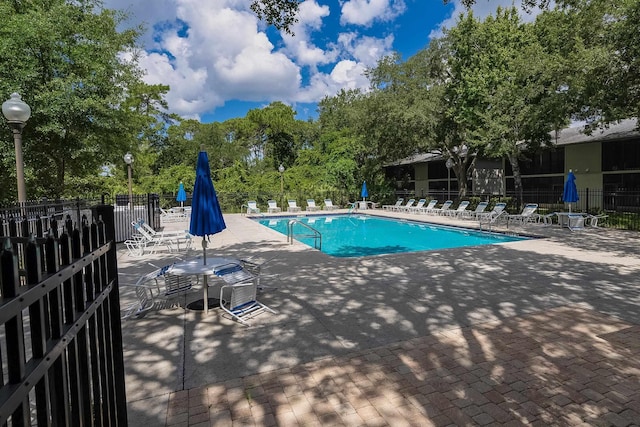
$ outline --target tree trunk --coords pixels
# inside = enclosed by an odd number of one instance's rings
[[[513,153],[509,153],[508,158],[512,168],[514,180],[514,186],[516,199],[516,203],[519,209],[522,207],[523,194],[523,190],[518,158],[518,152]]]

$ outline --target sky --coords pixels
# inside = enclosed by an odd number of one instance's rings
[[[326,96],[333,96],[342,89],[367,89],[370,85],[363,72],[375,66],[379,59],[396,51],[405,60],[427,46],[431,38],[441,36],[443,27],[451,27],[464,9],[457,0],[445,6],[442,0],[306,0],[301,3],[297,22],[292,28],[295,36],[289,35],[259,21],[249,8],[251,0],[104,0],[104,8],[123,10],[130,15],[124,26],[132,27],[142,24],[146,29],[139,41],[143,48],[138,65],[145,71],[144,81],[149,84],[163,84],[171,87],[166,97],[170,112],[205,123],[220,122],[237,117],[245,117],[249,110],[264,107],[277,100],[289,105],[297,112],[296,120],[317,119],[317,103]],[[494,12],[498,6],[510,6],[513,0],[478,0],[473,10],[476,17],[483,18]],[[525,21],[532,20],[534,16],[521,12]]]

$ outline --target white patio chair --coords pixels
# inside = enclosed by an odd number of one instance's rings
[[[435,199],[431,199],[428,204],[417,210],[416,209],[416,213],[422,214],[426,214],[430,213],[434,210],[436,205],[438,201]]]
[[[449,213],[449,209],[453,202],[452,200],[446,200],[440,208],[434,208],[426,212],[426,213],[431,214],[444,215]]]
[[[601,227],[599,225],[600,220],[603,220],[609,216],[606,214],[602,214],[594,215],[588,214],[585,223],[585,225],[595,228]]]
[[[155,253],[159,246],[165,245],[169,252],[178,251],[182,249],[188,250],[191,246],[191,237],[166,236],[162,235],[156,236],[152,235],[140,225],[136,223],[131,223],[140,237],[140,245],[143,249],[143,254],[146,249],[150,249],[150,253]]]
[[[324,205],[323,209],[326,210],[332,210],[337,209],[340,207],[333,204],[331,199],[325,199],[324,201]]]
[[[483,202],[479,202],[475,210],[471,211],[466,210],[462,212],[461,216],[459,216],[463,219],[477,219],[480,214],[484,213],[488,205],[488,202],[484,201]]]
[[[398,207],[401,206],[404,200],[404,198],[399,198],[394,205],[383,205],[382,208],[384,210],[393,210]]]
[[[575,231],[584,230],[585,228],[585,217],[583,214],[577,213],[572,213],[568,214],[568,227],[570,231]]]
[[[468,201],[461,201],[458,206],[455,210],[450,210],[446,212],[445,213],[450,216],[458,218],[461,218],[464,213],[466,210],[470,202]]]
[[[313,199],[307,199],[307,204],[306,211],[317,211],[318,209],[318,208],[315,203],[315,200]]]
[[[171,264],[157,269],[140,277],[133,286],[136,297],[136,301],[129,305],[124,311],[123,318],[139,317],[149,310],[176,306],[176,299],[187,294],[195,291],[195,286],[198,282],[197,276],[181,276],[171,274]]]
[[[268,311],[275,314],[276,311],[263,304],[256,299],[257,289],[257,280],[251,280],[243,283],[238,283],[231,285],[225,285],[221,287],[220,296],[220,306],[223,311],[231,315],[233,319],[247,326],[252,326],[247,320],[256,316],[261,313]]]
[[[269,200],[267,201],[268,207],[268,213],[277,213],[281,212],[281,208],[277,206],[277,202],[274,200]]]
[[[496,222],[504,217],[506,220],[506,215],[504,210],[506,207],[506,203],[502,202],[499,202],[494,205],[493,209],[489,212],[481,212],[476,215],[476,219],[480,222],[487,222],[492,223]]]
[[[539,221],[539,215],[535,214],[535,212],[538,208],[538,204],[532,203],[524,205],[525,206],[520,214],[514,214],[508,215],[507,220],[507,227],[512,223],[518,225],[524,225],[528,223],[535,222]]]
[[[288,200],[288,212],[300,212],[301,208],[297,206],[297,204],[296,200]]]
[[[257,214],[261,213],[261,210],[258,208],[257,203],[256,201],[252,200],[251,200],[247,202],[246,209],[246,213],[249,214]]]
[[[396,207],[393,208],[394,211],[401,212],[409,212],[412,207],[413,207],[415,203],[415,199],[412,198],[408,200],[405,205],[400,205]]]

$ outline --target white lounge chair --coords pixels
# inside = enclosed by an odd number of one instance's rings
[[[417,213],[419,210],[423,208],[426,202],[426,199],[419,199],[417,204],[416,205],[409,208],[408,207],[408,212],[415,213]]]
[[[450,210],[447,212],[445,212],[447,215],[452,216],[460,219],[466,210],[470,202],[468,201],[461,201],[458,206],[455,210]]]
[[[461,219],[477,219],[478,215],[483,214],[486,209],[488,205],[488,202],[484,201],[483,202],[479,202],[474,211],[467,210],[463,211],[461,215],[460,216]]]
[[[339,208],[339,206],[333,205],[333,204],[331,199],[325,199],[324,201],[324,205],[323,209],[326,210],[333,210]]]
[[[296,200],[288,200],[288,207],[287,211],[290,212],[300,212],[301,208],[297,206],[297,204]]]
[[[428,212],[426,213],[441,215],[448,214],[450,207],[453,203],[453,201],[451,200],[446,200],[440,208],[435,208]]]
[[[185,221],[187,217],[183,212],[176,212],[168,211],[162,208],[159,208],[160,212],[160,215],[161,223],[168,222],[176,222]]]
[[[483,212],[476,214],[476,219],[481,222],[495,222],[502,217],[505,211],[504,210],[506,207],[506,203],[502,202],[499,202],[494,205],[493,209],[489,212]]]
[[[415,199],[412,198],[408,200],[405,205],[401,205],[397,207],[396,207],[392,210],[399,212],[409,212],[412,207],[413,207],[415,203]]]
[[[307,204],[306,211],[317,211],[318,209],[318,208],[315,203],[315,200],[313,199],[307,199]]]
[[[221,287],[220,296],[220,305],[221,309],[232,316],[232,318],[249,327],[250,323],[245,319],[251,318],[263,312],[268,311],[272,313],[276,313],[276,311],[261,303],[256,299],[257,289],[257,280],[251,280],[246,282],[229,285],[225,285]]]
[[[257,202],[252,200],[251,200],[247,202],[246,209],[246,213],[249,214],[259,214],[262,212],[261,211],[257,206]]]
[[[394,205],[383,205],[382,208],[384,210],[393,210],[398,207],[401,206],[404,201],[404,198],[399,198]]]
[[[522,225],[533,222],[537,222],[540,216],[534,213],[538,209],[538,204],[532,203],[525,205],[525,206],[520,214],[514,214],[508,215],[507,220],[507,227],[511,224]]]
[[[158,247],[163,245],[166,246],[168,251],[172,252],[177,250],[181,250],[181,243],[185,250],[190,249],[192,240],[191,240],[190,235],[180,236],[171,235],[165,236],[162,234],[154,236],[142,226],[136,223],[132,223],[133,226],[137,234],[134,238],[138,243],[138,248],[141,249],[141,256],[145,250],[149,249],[151,253],[155,253]]]
[[[434,210],[437,203],[437,200],[435,199],[431,199],[428,204],[417,211],[417,213],[424,214],[429,213],[433,210]]]
[[[277,206],[277,202],[274,200],[269,200],[267,201],[268,207],[268,213],[277,213],[281,212],[281,208]]]
[[[159,231],[154,230],[149,224],[147,224],[144,220],[140,219],[138,221],[130,223],[134,226],[134,229],[136,224],[148,231],[151,236],[156,237],[175,237],[179,239],[182,238],[187,239],[191,239],[192,237],[188,230],[181,230]]]

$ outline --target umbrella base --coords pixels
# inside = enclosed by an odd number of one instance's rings
[[[192,302],[187,305],[187,308],[191,310],[198,311],[203,311],[204,309],[204,299],[200,299]],[[221,301],[217,298],[209,298],[208,301],[208,308],[209,310],[219,308],[220,302]]]

